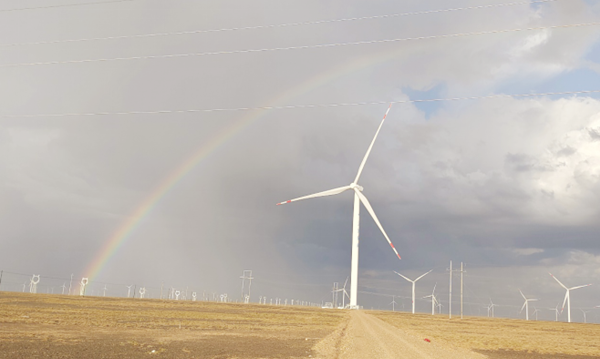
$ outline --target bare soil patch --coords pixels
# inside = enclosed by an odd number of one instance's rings
[[[205,302],[148,300],[118,298],[86,297],[0,292],[0,358],[145,358],[149,357],[166,358],[305,358],[313,355],[312,348],[317,342],[335,330],[347,314],[343,311],[291,306],[282,307],[246,304],[232,304]]]

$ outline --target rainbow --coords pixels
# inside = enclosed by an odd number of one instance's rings
[[[192,155],[187,158],[150,193],[125,220],[113,234],[106,241],[87,267],[84,276],[92,280],[98,277],[102,270],[132,234],[157,205],[177,184],[184,177],[212,153],[229,140],[269,111],[270,110],[253,110],[247,115],[223,129],[207,143],[203,143]],[[355,72],[384,62],[396,56],[397,51],[389,51],[376,53],[353,60],[335,68],[318,74],[272,99],[266,103],[265,107],[281,104],[330,82],[336,79]]]

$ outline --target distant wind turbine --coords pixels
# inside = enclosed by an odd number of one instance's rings
[[[559,321],[558,320],[559,309],[558,308],[560,304],[559,304],[554,308],[548,308],[551,310],[555,311],[555,321]]]
[[[587,323],[587,318],[586,314],[590,312],[589,311],[585,311],[582,309],[580,309],[583,315],[584,319],[584,323]]]
[[[498,306],[492,302],[491,297],[490,300],[489,310],[491,310],[491,316],[494,317],[495,317],[495,313],[494,308],[496,306]],[[489,312],[488,315],[489,317]]]
[[[342,304],[342,308],[345,308],[345,298],[347,297],[349,298],[348,292],[346,290],[346,286],[349,279],[348,276],[342,288],[335,289],[336,292],[341,292],[342,294],[342,299],[343,303]]]
[[[540,309],[536,308],[534,308],[534,310],[533,314],[535,314],[535,319],[537,322],[538,318],[538,317],[537,313],[541,311]]]
[[[392,305],[393,312],[395,312],[395,304],[397,304],[397,302],[395,302],[395,296],[393,296],[393,298],[392,302],[388,303],[391,305]]]
[[[399,273],[394,271],[394,273],[395,273],[408,281],[412,283],[412,312],[414,315],[415,311],[415,285],[418,280],[422,278],[426,275],[430,273],[433,269],[428,272],[420,276],[414,280],[412,280]]]
[[[561,311],[561,314],[564,310],[565,303],[566,301],[567,305],[568,322],[571,322],[570,300],[570,291],[573,290],[589,286],[593,285],[592,284],[588,284],[574,287],[568,288],[558,280],[555,276],[550,273],[549,273],[566,291],[566,292]]]
[[[369,202],[362,192],[364,188],[357,184],[367,160],[377,137],[388,114],[391,108],[390,104],[360,165],[356,176],[353,182],[348,185],[317,193],[285,201],[277,204],[280,205],[307,199],[337,195],[348,190],[354,191],[354,206],[353,219],[352,242],[351,275],[350,304],[350,308],[358,308],[357,302],[358,282],[359,237],[360,211],[360,203],[362,203],[369,213],[379,228],[399,260],[400,256],[383,228]]]
[[[536,301],[539,299],[530,299],[526,298],[522,291],[520,289],[519,291],[524,299],[525,299],[525,301],[522,307],[520,312],[522,312],[524,308],[526,312],[526,320],[530,320],[529,319],[528,313],[529,315],[528,306],[528,302],[532,301]]]
[[[435,313],[435,306],[438,302],[436,297],[435,294],[435,289],[437,285],[437,282],[434,286],[432,293],[433,294],[424,297],[421,299],[430,298],[431,298],[432,314],[433,316]]]

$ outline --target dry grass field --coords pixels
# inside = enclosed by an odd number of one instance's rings
[[[423,314],[414,315],[403,313],[378,312],[374,311],[369,313],[396,327],[407,329],[417,333],[422,337],[485,354],[491,358],[554,358],[569,359],[600,358],[600,325],[576,323],[534,321],[494,318],[466,317],[462,320],[454,318],[450,321],[447,316],[438,315],[434,316]]]
[[[145,358],[154,356],[162,358],[278,358],[309,357],[313,345],[335,329],[347,315],[341,311],[302,308],[202,302],[147,300],[118,298],[84,297],[0,292],[0,358]]]
[[[86,297],[0,292],[0,358],[149,358],[313,358],[318,355],[312,348],[318,342],[334,331],[343,337],[348,320],[348,311],[301,307],[212,303],[204,302],[147,300],[118,298]],[[366,311],[392,325],[414,334],[416,338],[426,338],[444,346],[473,350],[493,359],[549,358],[576,359],[600,358],[600,325],[573,323],[560,323],[467,317],[463,320],[431,315]],[[319,345],[332,342],[330,337]]]

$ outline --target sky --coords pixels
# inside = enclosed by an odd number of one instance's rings
[[[351,193],[277,206],[280,201],[350,184],[390,101],[394,103],[359,181],[382,224],[402,257],[399,261],[363,207],[360,226],[359,305],[389,310],[393,294],[409,308],[410,284],[392,271],[413,277],[434,269],[416,284],[419,298],[435,290],[447,313],[449,266],[464,262],[466,314],[485,315],[490,298],[497,304],[496,315],[520,318],[521,294],[536,298],[543,319],[555,319],[550,309],[563,302],[564,290],[548,275],[550,271],[569,287],[594,283],[571,294],[574,321],[582,320],[582,312],[600,303],[600,93],[529,96],[513,95],[600,90],[600,30],[600,1],[556,0],[486,7],[503,1],[228,1],[138,0],[97,2],[76,0],[32,0],[6,0],[0,7],[0,269],[5,272],[1,290],[21,290],[32,274],[41,274],[40,291],[58,293],[73,273],[74,285],[84,276],[92,276],[89,290],[98,295],[106,285],[108,295],[125,296],[129,284],[147,287],[150,296],[158,297],[161,286],[239,298],[242,270],[253,270],[252,302],[263,296],[320,302],[330,300],[333,281],[343,283],[350,273],[352,206]],[[457,309],[459,273],[454,274],[454,313]],[[410,101],[466,97],[474,99],[425,102]],[[428,301],[418,300],[417,310],[428,311]],[[597,308],[590,320],[600,321]],[[107,252],[110,241],[120,244]]]

